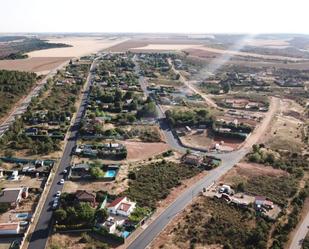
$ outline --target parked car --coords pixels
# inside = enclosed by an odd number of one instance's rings
[[[67,170],[65,169],[63,172],[63,174],[67,174]]]
[[[61,195],[61,191],[57,191],[55,195],[56,197],[60,197]]]
[[[26,226],[30,223],[27,221],[22,221],[18,224],[20,224],[20,226]]]
[[[58,182],[61,184],[64,184],[65,180],[64,182],[64,179],[62,179]]]

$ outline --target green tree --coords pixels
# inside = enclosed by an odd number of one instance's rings
[[[89,203],[81,203],[76,207],[76,211],[77,215],[79,221],[83,223],[91,223],[94,217],[95,213],[95,209],[91,207]]]
[[[60,223],[64,222],[67,218],[67,213],[64,209],[60,208],[58,209],[54,212],[54,217],[56,221]]]
[[[95,215],[99,222],[104,222],[108,217],[108,212],[106,208],[100,208],[102,209],[98,209],[95,214]]]

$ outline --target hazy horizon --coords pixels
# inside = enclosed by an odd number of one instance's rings
[[[0,33],[167,33],[218,34],[222,33],[239,34],[256,34],[260,33],[267,34],[308,34],[307,21],[307,12],[309,3],[303,0],[293,1],[278,1],[256,0],[251,1],[239,0],[231,1],[227,0],[209,1],[202,0],[190,1],[186,0],[178,1],[151,0],[147,1],[137,0],[126,1],[122,0],[109,0],[105,1],[95,0],[86,1],[78,0],[47,0],[43,1],[37,0],[5,0],[1,2]]]

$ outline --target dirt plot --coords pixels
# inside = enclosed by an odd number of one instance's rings
[[[169,149],[169,146],[165,143],[149,143],[137,142],[129,141],[125,141],[121,143],[124,144],[127,148],[128,154],[127,159],[130,161],[144,160],[154,156],[160,154]]]
[[[301,150],[302,146],[302,135],[301,133],[303,122],[301,119],[302,118],[303,108],[297,104],[293,101],[285,99],[280,100],[280,106],[279,113],[272,121],[266,134],[263,136],[262,141],[272,148],[275,149],[287,149],[291,151],[295,151],[296,152]],[[286,111],[289,110],[289,112]]]
[[[33,188],[42,188],[44,178],[39,178],[27,176],[20,176],[20,179],[18,180],[13,181],[11,180],[1,180],[0,183],[1,187],[6,188],[13,188],[27,186]]]
[[[0,69],[13,70],[32,72],[35,72],[39,74],[45,74],[52,70],[71,58],[72,57],[35,57],[33,58],[22,59],[16,60],[0,60]]]
[[[214,136],[206,129],[202,131],[198,131],[194,130],[192,132],[181,137],[180,138],[183,143],[183,144],[188,145],[195,148],[200,148],[207,149],[209,150],[214,148],[216,144],[219,144],[220,146],[221,151],[232,151],[238,149],[243,143],[243,141],[237,139],[233,139],[221,137]]]
[[[288,172],[279,169],[275,169],[270,166],[266,166],[258,164],[241,162],[234,166],[228,173],[221,177],[219,181],[224,183],[226,184],[230,184],[232,185],[240,176],[245,178],[248,179],[253,177],[262,176],[279,177],[284,176],[288,176]]]
[[[81,238],[81,234],[77,233],[70,233],[62,234],[56,233],[51,236],[48,242],[48,245],[56,245],[60,247],[58,248],[77,249],[82,249],[86,247],[87,246],[83,243],[78,242]],[[47,247],[50,248],[52,247]]]
[[[55,48],[51,49],[39,50],[28,53],[28,57],[78,57],[94,53],[107,48],[113,46],[126,40],[126,38],[116,39],[106,39],[98,37],[63,37],[59,38],[52,37],[48,38],[49,42],[54,43],[62,43],[71,45],[73,47]]]
[[[184,39],[176,39],[170,38],[166,39],[162,38],[150,38],[146,39],[132,39],[116,45],[108,49],[108,51],[115,52],[124,52],[130,50],[138,52],[153,52],[154,48],[157,51],[166,51],[167,46],[176,45],[174,44],[178,45],[178,49],[176,50],[182,50],[181,46],[185,46],[185,48],[189,48],[189,47],[198,45],[203,44],[203,42],[198,40]],[[151,47],[150,48],[147,46],[151,45]],[[174,50],[176,49],[172,49],[170,50]]]

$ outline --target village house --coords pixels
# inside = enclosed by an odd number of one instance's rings
[[[2,190],[0,194],[0,204],[8,204],[12,208],[18,207],[19,204],[22,199],[22,198],[26,198],[28,194],[28,188],[6,188]]]
[[[119,215],[127,217],[133,212],[136,206],[136,203],[131,201],[126,197],[119,197],[109,204],[107,205],[107,209],[110,214]]]
[[[255,199],[255,203],[254,201],[255,207],[258,210],[262,210],[263,208],[269,210],[269,209],[273,209],[274,207],[274,206],[273,202],[270,201],[265,198],[267,197],[260,196],[256,196]]]
[[[95,207],[96,205],[96,195],[85,190],[77,190],[75,194],[75,197],[78,202],[85,202],[89,203],[92,207]]]
[[[182,159],[183,163],[196,166],[200,166],[203,162],[203,157],[199,155],[195,154],[187,154],[182,157]]]

